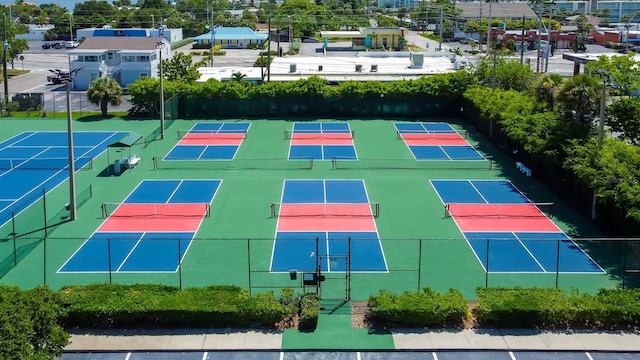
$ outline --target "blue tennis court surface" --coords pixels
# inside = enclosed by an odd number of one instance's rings
[[[172,160],[176,161],[185,160],[232,160],[237,152],[250,127],[250,123],[237,122],[229,123],[197,123],[188,131],[182,132],[178,132],[180,140],[174,148],[165,156],[164,160]]]
[[[315,160],[330,160],[335,157],[343,159],[357,159],[356,153],[351,130],[348,123],[344,122],[317,122],[311,123],[297,122],[293,124],[290,148],[288,158],[290,160],[298,160],[302,159],[307,160],[311,158]]]
[[[447,123],[440,122],[428,123],[419,122],[417,123],[395,123],[394,125],[400,138],[404,140],[409,149],[416,160],[485,160],[485,158],[473,147],[452,127]]]
[[[141,206],[144,212],[160,204],[165,212],[130,214],[120,218],[115,215],[108,217],[100,228],[70,257],[60,269],[59,272],[156,272],[175,272],[186,254],[204,216],[200,217],[185,215],[183,209],[193,206],[196,211],[204,204],[210,204],[213,200],[222,180],[145,180],[134,190],[121,205],[121,208]],[[176,210],[170,210],[173,205]]]
[[[57,186],[68,178],[68,132],[45,132],[24,132],[17,135],[0,143],[0,225],[5,223],[11,219],[11,212],[17,214],[39,199],[43,191],[48,192]],[[74,165],[76,170],[90,165],[95,157],[99,156],[106,150],[108,145],[124,136],[126,132],[74,132],[73,136],[74,146]]]
[[[493,273],[518,273],[552,272],[575,273],[601,273],[605,271],[550,220],[543,212],[538,210],[538,205],[531,203],[510,181],[478,180],[432,180],[431,183],[445,205],[451,207],[455,205],[457,210],[452,212],[452,217],[460,229],[485,271]]]
[[[375,272],[388,271],[365,186],[362,180],[356,180],[285,180],[283,189],[282,198],[271,262],[271,272],[284,272],[294,269],[301,271],[316,271],[316,263],[323,272],[346,272],[350,245],[350,271]]]

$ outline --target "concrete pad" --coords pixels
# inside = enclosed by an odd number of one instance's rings
[[[529,329],[502,329],[500,332],[509,350],[546,350],[546,345],[539,336],[541,332],[537,330]]]
[[[423,329],[419,329],[413,330],[407,329],[399,330],[397,329],[392,332],[393,343],[396,350],[414,350],[433,349],[434,347],[429,336],[427,336],[427,332]]]
[[[585,351],[617,351],[622,350],[622,345],[618,341],[615,335],[609,332],[578,331],[574,331],[575,335],[582,343]]]
[[[262,332],[250,331],[245,334],[244,345],[243,349],[248,350],[280,350],[282,345],[282,332],[275,332],[271,333],[267,332]]]
[[[549,332],[542,332],[539,336],[545,345],[548,350],[584,350],[584,345],[572,331],[551,331]]]
[[[206,335],[203,344],[203,350],[225,350],[244,349],[245,345],[245,334],[241,332],[233,333],[219,333],[214,332]]]
[[[633,351],[640,351],[640,332],[635,331],[633,332],[622,332],[613,334],[616,340],[620,345],[620,350]]]
[[[130,336],[134,339],[130,342],[131,346],[129,349],[122,349],[125,350],[164,350],[169,349],[169,345],[172,337],[172,335],[157,335],[147,336],[141,335],[139,336]]]
[[[70,339],[71,343],[64,349],[68,351],[93,350],[108,350],[119,351],[130,350],[135,347],[134,338],[129,336],[111,336],[101,335],[95,336],[87,334],[73,334]]]
[[[206,334],[198,334],[196,335],[175,335],[171,336],[167,349],[176,350],[202,350]]]
[[[471,349],[489,349],[504,350],[508,349],[507,345],[505,341],[502,337],[499,331],[492,329],[478,329],[476,330],[462,330],[463,334],[467,337]]]
[[[433,331],[426,333],[430,339],[434,349],[469,349],[471,345],[468,338],[464,332],[459,330],[453,331],[444,330],[442,331]]]

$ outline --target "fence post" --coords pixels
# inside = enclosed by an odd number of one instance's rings
[[[627,271],[627,264],[628,246],[629,240],[623,240],[624,244],[623,259],[622,286],[622,290],[626,289],[625,288],[626,277]]]
[[[42,188],[43,206],[44,226],[44,231],[45,239],[48,235],[48,225],[47,220],[46,201],[46,192],[45,188]]]
[[[248,271],[248,282],[249,296],[252,296],[252,284],[251,279],[252,275],[251,264],[250,243],[250,239],[247,239],[247,251]]]
[[[418,267],[418,286],[417,291],[420,292],[421,286],[421,274],[422,254],[422,239],[419,239]]]
[[[179,284],[179,288],[182,289],[182,279],[181,260],[181,240],[179,237],[177,242],[178,246],[178,266]]]
[[[491,239],[487,238],[487,243],[486,260],[486,264],[485,283],[485,288],[488,288],[489,274],[489,264],[490,258],[489,260],[490,246],[490,240]]]
[[[15,218],[15,214],[13,210],[11,213],[12,230],[13,244],[14,262],[14,266],[17,266],[17,250],[16,239]]]
[[[560,256],[560,239],[557,239],[557,250],[556,269],[555,288],[558,289],[559,281],[559,274]]]
[[[47,277],[46,273],[47,269],[47,265],[46,258],[47,258],[46,253],[46,242],[47,238],[45,237],[43,240],[43,285],[46,285],[47,283]]]
[[[107,248],[108,264],[109,282],[109,284],[112,284],[112,272],[111,253],[111,249],[110,238],[107,238]]]

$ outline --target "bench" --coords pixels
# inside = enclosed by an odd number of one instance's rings
[[[141,159],[134,154],[132,154],[130,155],[124,159],[121,165],[123,167],[131,169],[138,165],[141,160]]]
[[[521,162],[516,162],[516,167],[527,176],[531,176],[532,174],[532,170],[531,170]]]

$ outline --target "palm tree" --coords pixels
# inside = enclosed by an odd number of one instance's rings
[[[549,107],[547,108],[553,109],[555,105],[555,95],[558,89],[561,85],[565,79],[559,74],[555,73],[549,73],[538,77],[534,82],[531,88],[534,96],[538,102],[544,103]]]
[[[240,82],[244,82],[244,78],[247,76],[239,71],[232,73],[232,80],[235,81]]]
[[[87,92],[88,99],[93,103],[100,105],[101,113],[103,117],[107,117],[108,104],[114,105],[119,105],[121,102],[121,98],[123,94],[120,84],[114,79],[103,77],[101,77],[94,80],[91,84]]]
[[[584,115],[589,114],[593,114],[599,109],[600,93],[601,85],[598,79],[585,74],[580,74],[568,79],[561,85],[557,91],[556,98],[557,104],[566,111],[575,113],[575,119],[579,124],[584,119]]]

